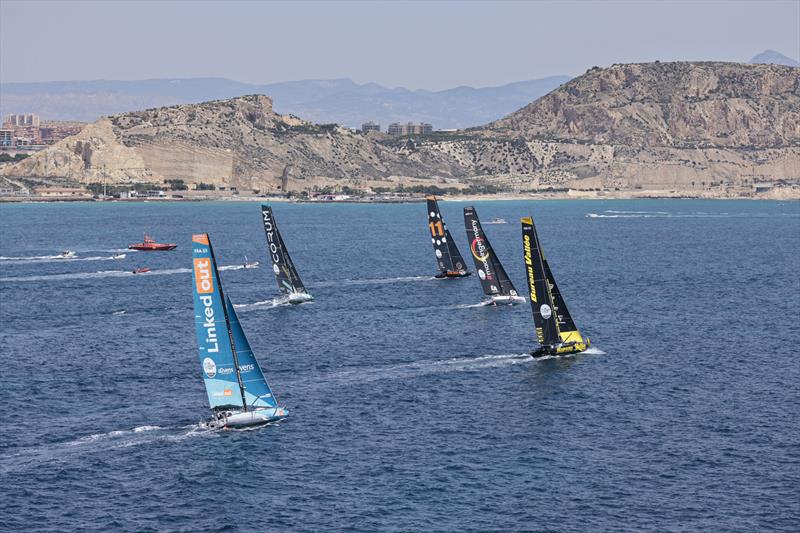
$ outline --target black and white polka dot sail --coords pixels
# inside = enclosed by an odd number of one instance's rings
[[[435,255],[440,273],[445,274],[456,272],[466,272],[466,264],[450,234],[440,212],[436,199],[432,196],[426,197],[428,213],[428,226]]]

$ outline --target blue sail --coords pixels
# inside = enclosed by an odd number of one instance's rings
[[[277,407],[277,403],[260,366],[254,355],[245,335],[230,299],[225,297],[228,318],[239,365],[241,378],[245,393],[245,399],[248,407]]]
[[[199,349],[199,357],[209,401],[211,408],[226,407],[242,407],[242,397],[226,322],[222,290],[208,234],[199,234],[192,237],[193,260],[194,306],[196,332]]]

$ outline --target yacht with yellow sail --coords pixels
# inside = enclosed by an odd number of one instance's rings
[[[567,308],[542,249],[532,217],[521,218],[524,257],[531,304],[537,337],[541,346],[530,354],[535,357],[568,355],[583,352],[589,348],[590,340],[582,335],[576,326]]]

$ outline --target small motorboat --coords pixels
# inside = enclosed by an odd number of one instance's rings
[[[129,245],[128,248],[132,250],[145,251],[165,251],[174,250],[177,246],[177,244],[169,243],[170,244],[162,243],[158,243],[147,234],[144,233],[143,242]]]
[[[137,268],[133,270],[132,271],[133,274],[137,274],[150,272],[152,270],[148,267],[140,267],[142,268]]]
[[[59,257],[64,258],[75,258],[76,256],[76,252],[69,250],[63,250],[59,255]]]
[[[253,262],[248,261],[247,256],[245,256],[245,260],[243,266],[245,269],[249,269],[258,268],[259,264],[261,264],[257,261],[253,261]]]
[[[472,273],[466,270],[449,270],[437,273],[434,277],[437,279],[458,278],[470,276]]]
[[[507,224],[507,222],[505,219],[498,217],[494,217],[494,218],[490,220],[487,224]]]
[[[112,259],[124,259],[126,256],[126,254],[122,253],[117,253],[119,254],[114,254],[112,257]]]

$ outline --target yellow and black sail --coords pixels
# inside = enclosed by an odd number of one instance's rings
[[[524,258],[530,298],[537,338],[542,347],[532,355],[562,355],[584,351],[589,345],[588,339],[584,339],[576,327],[557,286],[549,265],[545,259],[535,226],[531,217],[521,218]]]

